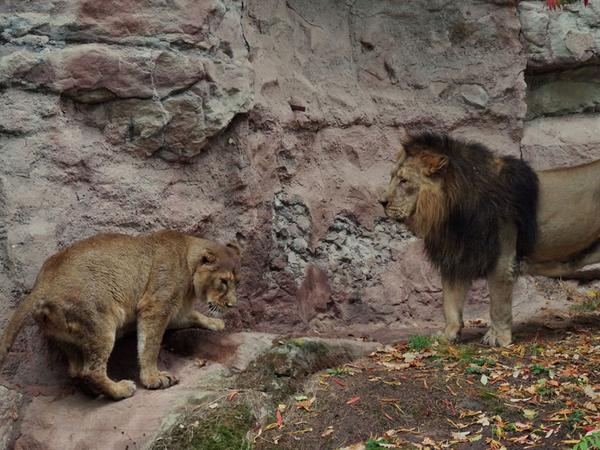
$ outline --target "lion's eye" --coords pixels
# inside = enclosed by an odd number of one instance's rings
[[[406,178],[400,178],[399,183],[402,185],[404,185],[409,182],[408,181]]]
[[[227,289],[228,285],[228,281],[224,279],[222,279],[221,282],[221,288],[223,289]]]

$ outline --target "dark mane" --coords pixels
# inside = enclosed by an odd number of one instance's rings
[[[443,177],[444,192],[448,197],[446,218],[439,230],[424,237],[427,255],[448,280],[471,280],[485,276],[495,268],[500,251],[500,222],[514,223],[517,229],[517,258],[521,259],[532,251],[536,240],[537,225],[536,216],[538,197],[538,177],[526,162],[510,156],[496,157],[485,145],[460,141],[443,134],[427,132],[410,136],[410,141],[403,146],[409,156],[415,156],[422,152],[430,152],[446,156],[449,162]]]

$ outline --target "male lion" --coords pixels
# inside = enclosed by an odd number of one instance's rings
[[[392,172],[389,186],[380,201],[389,217],[405,223],[414,234],[424,239],[426,253],[434,265],[440,270],[442,278],[444,311],[446,323],[443,336],[451,341],[457,338],[463,326],[463,303],[472,281],[486,276],[490,293],[491,327],[482,340],[487,344],[504,346],[511,343],[512,310],[512,288],[519,271],[537,275],[566,276],[587,265],[600,262],[600,160],[575,167],[535,172],[523,161],[509,156],[496,157],[483,145],[458,141],[444,135],[424,133],[409,137]]]
[[[178,232],[166,230],[143,236],[134,237],[120,234],[100,234],[76,243],[49,258],[43,265],[31,293],[19,306],[9,322],[0,345],[0,365],[5,358],[17,334],[30,314],[48,337],[57,342],[67,356],[70,376],[79,378],[92,390],[115,400],[131,397],[137,388],[133,381],[124,380],[116,382],[107,377],[107,362],[117,337],[125,331],[137,327],[137,341],[141,384],[150,389],[167,388],[179,382],[174,376],[157,368],[157,359],[163,334],[167,328],[174,329],[196,327],[220,330],[224,328],[223,320],[207,317],[192,309],[196,300],[206,301],[212,311],[234,306],[236,302],[235,292],[240,270],[240,249],[234,242],[226,246]]]

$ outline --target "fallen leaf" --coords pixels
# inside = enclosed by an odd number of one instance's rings
[[[514,422],[514,426],[517,432],[520,432],[530,430],[533,428],[533,424],[529,423]]]
[[[328,426],[325,431],[321,434],[321,437],[325,437],[329,436],[334,433],[334,429],[333,426]]]
[[[595,392],[593,388],[589,384],[585,386],[584,391],[584,392],[587,396],[593,400],[597,399],[599,396],[599,394]]]
[[[298,409],[302,409],[308,412],[309,412],[312,405],[316,399],[315,395],[311,399],[307,399],[296,403],[296,406]]]
[[[278,408],[276,411],[276,424],[279,429],[281,429],[283,425],[283,420],[281,412]]]
[[[529,409],[524,409],[522,411],[523,415],[526,419],[533,420],[536,416],[537,418],[538,414],[535,410]]]
[[[594,412],[598,411],[598,409],[595,404],[590,401],[584,403],[583,407],[589,410]]]
[[[264,427],[264,431],[268,431],[272,429],[277,428],[279,426],[277,422],[275,422],[270,424],[269,424]]]
[[[351,405],[359,401],[360,399],[361,398],[357,396],[352,398],[346,402],[347,405]]]
[[[345,383],[344,383],[340,380],[337,378],[333,377],[331,378],[333,382],[344,388],[346,387]]]
[[[238,395],[239,391],[235,391],[235,390],[228,394],[227,399],[229,401],[231,401]]]
[[[467,437],[470,433],[470,431],[466,431],[462,432],[452,432],[452,438],[459,441],[460,442],[466,442],[468,441]]]

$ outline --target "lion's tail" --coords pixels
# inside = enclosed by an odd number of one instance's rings
[[[16,337],[29,317],[34,305],[38,299],[38,298],[33,291],[29,296],[24,299],[18,306],[15,313],[9,321],[0,342],[0,367],[1,367]]]

